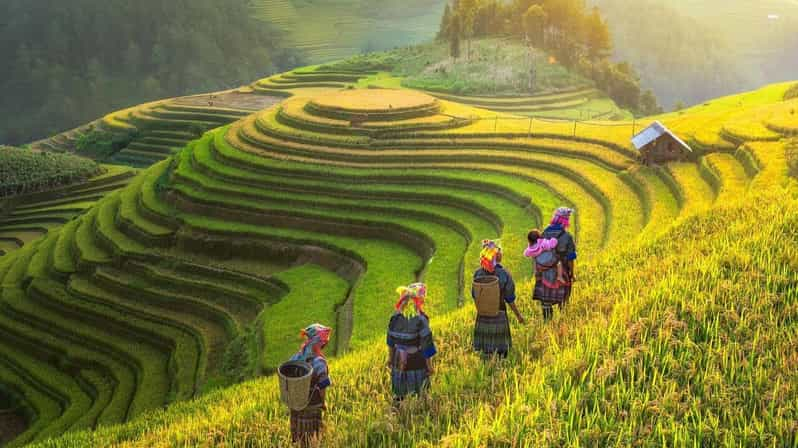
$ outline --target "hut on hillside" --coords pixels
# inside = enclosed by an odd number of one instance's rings
[[[640,152],[643,162],[648,165],[653,164],[658,164],[673,161],[680,161],[689,159],[692,153],[692,148],[658,121],[654,122],[632,138],[632,142],[636,149]]]

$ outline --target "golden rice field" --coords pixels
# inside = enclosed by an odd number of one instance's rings
[[[798,404],[798,186],[788,174],[785,152],[795,101],[782,97],[791,84],[776,85],[676,114],[656,117],[691,141],[704,142],[693,161],[643,167],[630,145],[631,130],[651,120],[613,126],[597,121],[573,130],[573,123],[539,120],[490,122],[496,113],[410,91],[345,88],[367,74],[333,72],[309,68],[254,83],[252,96],[282,91],[292,98],[205,133],[101,199],[84,214],[0,260],[0,386],[13,395],[31,424],[10,446],[289,446],[288,418],[272,371],[298,347],[297,330],[314,321],[334,327],[330,366],[333,385],[328,396],[322,446],[797,446]],[[392,412],[384,339],[397,285],[423,280],[429,288],[428,310],[440,353],[429,397],[405,401],[399,412]],[[513,349],[508,359],[484,361],[469,350],[475,311],[468,294],[469,273],[477,266],[481,239],[502,237],[506,265],[519,283],[519,307],[531,320],[525,327],[513,321]],[[545,226],[554,207],[573,206],[579,257],[573,303],[546,325],[531,298],[532,268],[522,254],[529,228]]]

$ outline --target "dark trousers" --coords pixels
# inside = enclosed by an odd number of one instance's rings
[[[301,411],[291,411],[290,418],[290,425],[292,441],[300,447],[305,447],[309,446],[318,439],[322,426],[322,409],[319,407],[309,407]]]
[[[546,322],[550,321],[553,317],[553,308],[555,304],[550,302],[541,302],[542,308],[542,312],[544,321]],[[561,312],[566,303],[555,303],[560,308]]]

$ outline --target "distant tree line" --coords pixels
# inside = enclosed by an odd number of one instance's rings
[[[264,23],[251,18],[246,0],[4,0],[0,2],[0,52],[6,68],[0,78],[0,143],[20,144],[80,125],[113,110],[158,98],[222,89],[297,65],[295,53],[281,48],[279,36]]]
[[[493,36],[508,36],[519,39],[552,55],[559,63],[595,81],[598,88],[603,90],[620,105],[645,115],[662,112],[651,90],[641,90],[638,74],[627,62],[613,63],[609,58],[612,53],[612,41],[609,29],[598,8],[587,8],[583,0],[515,0],[508,2],[501,0],[454,0],[445,7],[438,35],[438,39],[449,41],[451,57],[460,58],[464,43],[466,58],[470,57],[470,39]]]
[[[731,49],[721,33],[712,26],[692,18],[679,8],[679,2],[664,2],[660,0],[637,0],[631,4],[628,0],[590,0],[599,7],[612,29],[614,57],[630,62],[640,72],[642,81],[656,92],[661,104],[670,109],[677,109],[685,104],[691,105],[712,98],[755,87],[760,84],[746,80],[746,73],[755,63],[751,58],[735,58]]]

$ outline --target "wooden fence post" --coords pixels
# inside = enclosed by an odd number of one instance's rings
[[[573,136],[575,139],[576,134],[576,130],[577,122],[578,121],[574,120],[573,132]]]

